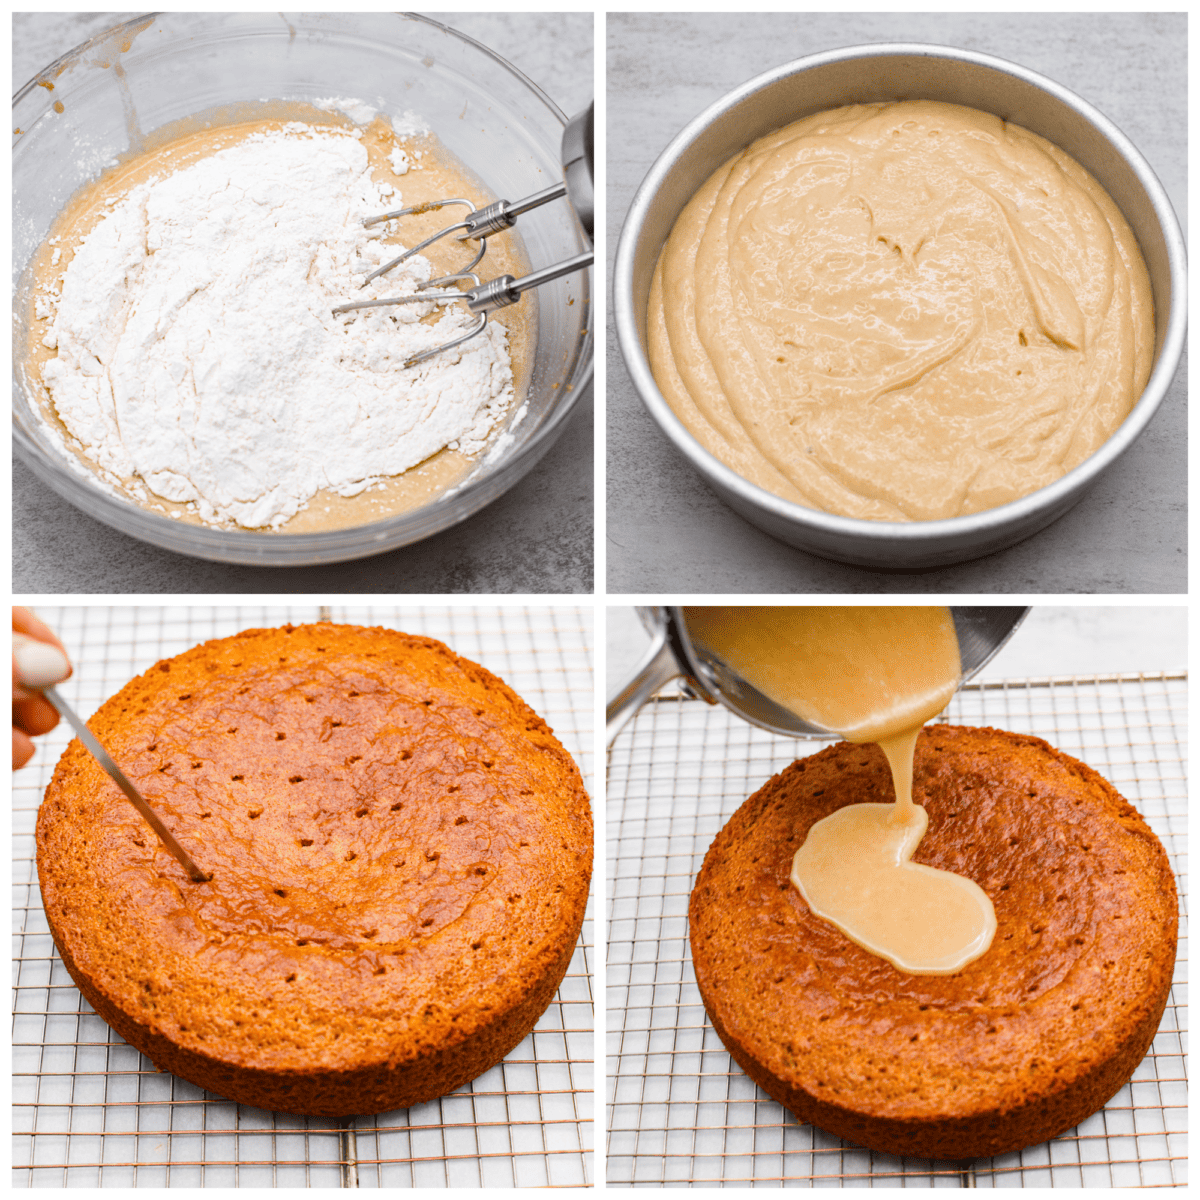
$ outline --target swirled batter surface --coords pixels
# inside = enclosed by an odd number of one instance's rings
[[[1045,139],[988,113],[933,101],[843,107],[806,118],[756,141],[720,168],[684,208],[660,257],[653,280],[648,317],[651,365],[661,391],[704,447],[747,479],[789,500],[833,513],[884,521],[940,519],[996,507],[1047,485],[1094,453],[1125,419],[1149,378],[1154,350],[1153,307],[1148,275],[1133,233],[1109,195],[1078,163]]]

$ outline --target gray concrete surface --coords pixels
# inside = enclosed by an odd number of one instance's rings
[[[280,569],[233,566],[184,557],[140,542],[99,523],[59,498],[20,463],[13,463],[13,586],[16,593],[457,593],[577,593],[593,591],[594,512],[593,501],[594,454],[592,396],[588,388],[558,443],[526,478],[502,498],[460,526],[413,546],[371,559],[325,567]],[[592,14],[432,13],[431,16],[496,50],[542,87],[568,115],[587,105],[593,95],[593,17]],[[136,13],[25,13],[13,16],[13,80],[17,88],[60,54]]]
[[[827,562],[772,539],[738,517],[716,497],[661,435],[635,395],[610,330],[607,352],[607,586],[610,593],[672,592],[965,593],[1173,593],[1187,591],[1186,358],[1159,412],[1140,440],[1077,507],[1053,526],[1018,546],[974,562],[918,575],[893,575]],[[817,51],[874,41],[925,41],[996,54],[1048,75],[1086,98],[1116,123],[1142,151],[1163,183],[1186,230],[1187,18],[1185,14],[862,14],[616,14],[607,22],[608,246],[610,266],[625,213],[640,182],[658,155],[686,122],[734,87],[768,68]]]

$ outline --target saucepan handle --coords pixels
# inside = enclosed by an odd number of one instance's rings
[[[629,681],[608,704],[606,714],[606,745],[611,746],[618,733],[650,697],[669,682],[683,674],[669,645],[665,629],[659,629],[654,635],[652,644]]]

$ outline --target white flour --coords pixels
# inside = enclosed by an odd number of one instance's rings
[[[461,303],[444,305],[436,325],[419,323],[435,306],[416,303],[333,318],[330,308],[349,300],[409,294],[434,271],[419,255],[360,291],[360,277],[401,251],[367,236],[360,219],[402,205],[395,191],[372,181],[365,149],[355,135],[290,123],[283,132],[261,133],[166,177],[136,186],[83,240],[66,272],[47,344],[59,350],[42,371],[58,415],[88,457],[115,483],[141,479],[156,496],[192,504],[205,522],[279,528],[323,488],[348,497],[417,464],[445,446],[480,453],[514,398],[505,330],[491,322],[484,334],[413,368],[403,368],[408,356],[459,336],[475,319]]]
[[[326,99],[318,99],[312,102],[316,108],[328,112],[340,112],[358,125],[367,125],[375,116],[378,110],[359,99],[330,97]]]
[[[368,125],[380,111],[360,99],[331,97],[312,101],[314,107],[327,112],[340,112],[358,125]],[[430,127],[421,116],[411,111],[406,111],[401,115],[385,115],[385,119],[390,123],[396,135],[402,137],[409,137],[430,133]]]

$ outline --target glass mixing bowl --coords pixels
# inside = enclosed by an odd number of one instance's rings
[[[480,43],[426,18],[396,14],[262,14],[212,13],[145,16],[115,28],[57,60],[19,91],[14,99],[13,222],[15,284],[68,198],[144,135],[166,124],[225,105],[272,99],[307,101],[333,96],[359,98],[393,116],[413,110],[495,196],[516,200],[562,179],[560,148],[567,117],[530,79]],[[537,346],[523,414],[498,455],[482,457],[462,484],[422,508],[355,528],[305,534],[263,533],[190,525],[146,510],[105,490],[66,461],[48,435],[14,367],[14,449],[36,475],[75,506],[127,534],[176,552],[219,561],[265,565],[305,565],[366,557],[414,542],[460,522],[511,488],[553,445],[593,371],[590,271],[545,284],[537,293]],[[517,229],[532,268],[544,267],[590,248],[570,206],[560,200],[522,216]],[[19,311],[14,326],[14,365],[27,333]]]

